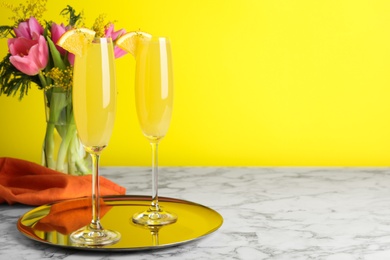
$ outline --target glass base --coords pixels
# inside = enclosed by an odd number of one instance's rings
[[[109,245],[114,244],[120,240],[121,236],[119,232],[110,230],[102,229],[94,229],[89,226],[80,229],[72,233],[70,236],[71,241],[76,245],[85,246],[98,246]]]
[[[171,224],[176,222],[178,217],[175,214],[171,213],[165,211],[160,208],[160,210],[155,210],[149,209],[146,211],[134,214],[132,219],[135,224],[137,224],[147,226],[159,226]]]

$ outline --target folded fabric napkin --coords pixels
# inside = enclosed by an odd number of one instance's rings
[[[29,161],[6,157],[0,158],[0,204],[6,202],[10,204],[18,203],[36,206],[67,199],[77,198],[87,196],[91,196],[92,182],[92,175],[80,176],[75,176],[64,174]],[[125,188],[99,175],[100,191],[100,195],[120,195],[125,194]]]

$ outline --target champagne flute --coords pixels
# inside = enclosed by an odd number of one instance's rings
[[[91,246],[98,246],[112,244],[116,242],[120,239],[120,235],[117,231],[107,230],[103,228],[100,222],[99,166],[99,160],[101,152],[108,144],[113,129],[116,110],[116,86],[113,44],[111,38],[99,38],[94,40],[88,48],[87,52],[82,56],[76,56],[74,67],[73,84],[73,97],[74,117],[79,137],[87,152],[91,154],[93,164],[92,187],[92,219],[89,225],[76,231],[71,234],[71,239],[75,244]]]
[[[162,209],[158,201],[158,145],[160,141],[167,133],[171,118],[173,101],[173,76],[172,67],[171,48],[169,39],[164,37],[154,37],[150,39],[146,38],[140,39],[137,47],[136,60],[135,92],[137,116],[143,133],[150,143],[152,150],[152,199],[150,207],[144,211],[133,215],[133,222],[137,224],[149,226],[159,226],[173,223],[177,221],[177,216]]]

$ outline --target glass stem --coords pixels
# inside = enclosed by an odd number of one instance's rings
[[[152,154],[152,197],[151,210],[154,211],[159,211],[160,209],[158,202],[158,142],[151,142]]]
[[[152,245],[154,246],[158,246],[159,244],[159,230],[151,230],[152,240]]]
[[[90,224],[90,228],[95,229],[95,230],[102,229],[99,218],[100,218],[100,209],[99,202],[100,204],[99,177],[99,163],[100,155],[96,153],[91,153],[92,161],[92,220]]]

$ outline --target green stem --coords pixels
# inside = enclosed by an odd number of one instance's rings
[[[90,157],[89,158],[90,155],[86,153],[82,145],[79,141],[79,140],[76,134],[71,142],[68,156],[69,156],[71,162],[76,168],[76,173],[77,171],[79,175],[91,174],[91,169],[87,167],[87,162]]]
[[[76,127],[74,123],[68,123],[65,136],[63,138],[60,145],[58,154],[57,159],[57,170],[63,172],[64,170],[65,165],[64,164],[66,158],[70,143],[72,139],[76,134]]]
[[[85,161],[85,152],[77,137],[77,130],[75,125],[73,113],[71,105],[71,95],[60,88],[56,87],[51,88],[46,90],[47,105],[49,110],[45,140],[45,152],[46,166],[53,169],[63,172],[67,172],[74,175],[78,174],[82,175],[91,173],[91,172],[87,163],[88,157]],[[58,149],[58,153],[55,159],[55,140],[54,136],[55,130],[56,129],[61,139],[60,145]]]
[[[78,158],[79,157],[77,153],[77,147],[75,147],[75,138],[77,141],[77,138],[76,133],[71,139],[69,148],[68,149],[68,155],[67,153],[68,159],[68,173],[72,174],[73,175],[79,174],[77,170],[76,161]]]
[[[65,136],[61,143],[57,159],[57,170],[62,171],[64,170],[64,163],[59,163],[65,161],[67,155],[68,169],[68,173],[75,175],[78,171],[82,175],[90,173],[90,171],[85,164],[84,160],[83,155],[80,151],[83,147],[78,141],[77,134],[76,126],[75,126],[73,113],[70,113],[70,118],[68,122],[68,126],[66,130],[67,131]]]
[[[46,136],[45,143],[46,147],[46,151],[45,155],[47,159],[47,164],[49,168],[56,169],[63,172],[64,166],[64,157],[59,157],[55,163],[54,158],[54,131],[55,125],[59,123],[60,116],[63,109],[67,106],[69,102],[67,101],[66,94],[59,89],[53,87],[50,89],[51,93],[49,98],[50,100],[48,105],[50,106],[49,118],[47,124]],[[60,130],[59,133],[62,134],[61,138],[65,138],[63,131]],[[63,156],[62,154],[57,156]],[[63,145],[66,146],[66,144]],[[66,148],[61,149],[67,149]]]
[[[81,174],[80,175],[90,174],[91,172],[91,171],[87,166],[84,159],[83,159],[79,157],[79,158],[76,162],[77,169],[79,170]]]
[[[48,168],[55,169],[54,150],[54,132],[55,126],[53,123],[49,122],[47,122],[45,137],[44,150],[44,155],[46,164]]]
[[[46,79],[43,74],[41,70],[38,75],[43,88],[46,88],[47,87],[47,83]]]

